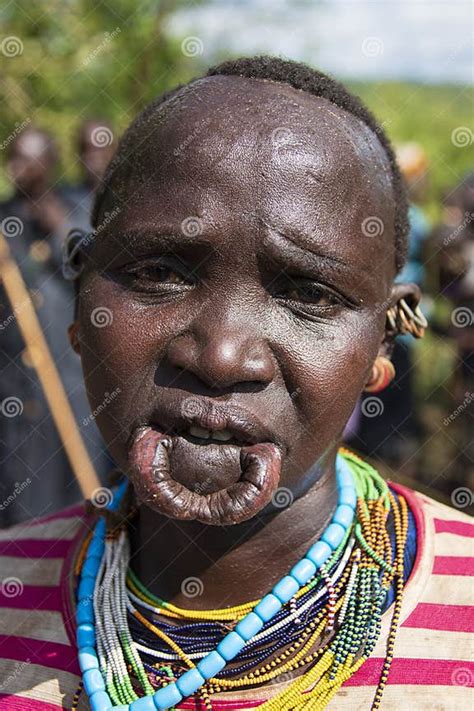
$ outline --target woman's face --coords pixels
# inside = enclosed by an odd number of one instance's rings
[[[164,482],[153,483],[153,462],[142,453],[141,465],[130,456],[140,425],[171,434],[173,446],[168,458],[170,478],[209,504],[216,493],[227,492],[226,510],[207,511],[208,523],[233,523],[256,514],[280,485],[298,496],[320,476],[323,465],[332,466],[338,442],[381,345],[394,274],[394,203],[387,157],[374,134],[358,120],[328,102],[282,84],[231,77],[213,77],[197,81],[159,109],[159,116],[142,123],[124,183],[111,185],[117,199],[115,217],[99,233],[81,283],[78,333],[87,391],[101,431],[118,466],[131,475],[139,496],[152,508],[181,518],[188,503],[178,494],[176,509],[165,508],[159,491]],[[274,462],[258,474],[269,477],[264,498],[245,492],[244,513],[234,486],[241,476],[241,449],[250,442],[258,456]]]

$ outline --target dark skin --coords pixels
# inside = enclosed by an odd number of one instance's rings
[[[384,331],[386,309],[403,296],[416,302],[420,295],[414,285],[395,285],[394,206],[387,157],[374,134],[349,114],[325,100],[274,82],[220,76],[198,80],[161,108],[152,130],[144,127],[134,157],[142,182],[131,171],[127,204],[95,244],[82,277],[78,320],[71,329],[71,340],[82,359],[92,409],[103,403],[105,392],[121,391],[96,418],[117,465],[130,474],[141,505],[131,535],[133,570],[153,592],[186,608],[203,609],[237,604],[261,597],[305,552],[327,524],[336,506],[335,458],[343,430],[378,356],[391,348]],[[130,463],[130,442],[139,426],[151,424],[163,409],[191,397],[204,402],[229,403],[244,407],[265,425],[282,458],[276,485],[289,491],[294,503],[284,510],[271,503],[255,507],[248,519],[220,527],[163,515],[161,496],[146,498],[140,476]],[[170,472],[173,480],[204,497],[231,487],[239,476],[239,462],[230,446],[216,445],[206,460],[203,444],[189,444],[171,454]],[[182,580],[197,575],[203,583],[203,595],[190,599],[181,592]],[[364,234],[362,222],[373,215],[383,221],[383,235]],[[96,328],[92,312],[99,307],[108,308],[114,317],[107,327]],[[200,218],[198,234],[183,235],[182,221],[192,216]],[[164,271],[155,260],[173,258]],[[195,130],[204,121],[206,130]]]

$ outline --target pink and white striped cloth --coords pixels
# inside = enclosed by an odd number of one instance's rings
[[[91,523],[85,516],[83,506],[79,505],[52,516],[0,531],[0,711],[56,711],[62,708],[69,709],[80,679],[74,629],[74,561]],[[474,707],[472,688],[474,684],[474,617],[473,608],[474,586],[474,522],[465,513],[445,506],[404,487],[391,484],[394,489],[406,497],[416,519],[418,538],[417,555],[413,570],[406,586],[393,663],[382,703],[383,711],[406,709],[430,709],[463,711]],[[391,615],[390,609],[384,614],[381,637],[373,653],[351,679],[347,681],[327,707],[331,711],[370,709],[385,655],[385,646]],[[218,711],[233,711],[256,708],[283,688],[284,684],[272,684],[263,689],[213,695],[213,707]],[[189,700],[180,704],[179,709],[204,709],[197,701]],[[90,709],[87,700],[82,696],[78,708],[82,711]]]

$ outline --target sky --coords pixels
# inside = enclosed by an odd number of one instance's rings
[[[346,79],[375,80],[396,79],[437,83],[473,83],[473,61],[474,3],[466,0],[206,0],[200,5],[189,4],[170,18],[170,31],[196,41],[188,40],[189,52],[199,52],[208,63],[227,55],[267,53],[310,63],[314,67]]]

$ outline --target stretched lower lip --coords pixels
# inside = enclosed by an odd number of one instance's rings
[[[167,434],[153,427],[138,429],[132,438],[129,454],[130,473],[138,498],[152,508],[170,517],[185,520],[196,520],[213,525],[225,525],[237,523],[252,517],[268,504],[279,484],[281,465],[281,451],[275,444],[268,442],[249,445],[207,441],[196,443],[184,436]]]

